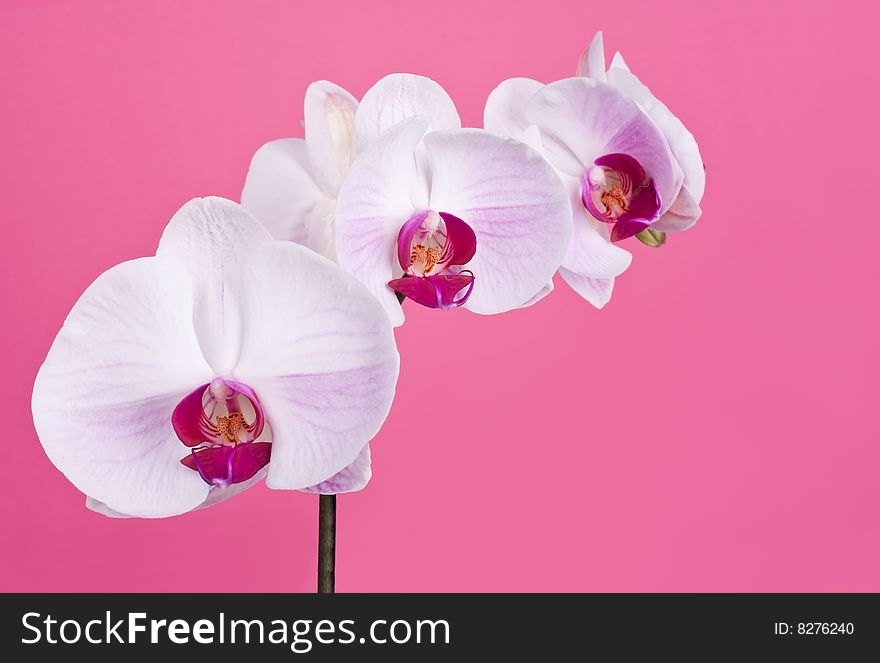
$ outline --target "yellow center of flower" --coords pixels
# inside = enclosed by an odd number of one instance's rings
[[[601,196],[600,200],[605,207],[610,210],[614,207],[618,208],[622,212],[627,210],[627,201],[623,189],[618,185],[613,186]]]
[[[435,247],[428,248],[420,244],[413,247],[410,255],[411,264],[420,263],[423,265],[422,273],[429,273],[436,265],[441,257],[441,253],[439,249]]]
[[[233,412],[226,416],[217,416],[216,419],[217,422],[216,427],[218,435],[222,435],[228,441],[234,444],[238,442],[237,434],[242,428],[249,427],[242,413],[238,412]]]

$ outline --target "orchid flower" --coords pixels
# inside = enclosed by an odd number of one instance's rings
[[[333,263],[297,244],[273,240],[260,223],[236,204],[218,197],[192,200],[176,213],[163,233],[156,256],[121,263],[99,276],[74,305],[37,376],[32,403],[36,429],[48,457],[88,499],[89,507],[111,516],[165,517],[215,504],[265,478],[270,488],[336,493],[360,489],[370,477],[369,443],[390,409],[398,372],[398,357],[388,317],[365,288]]]
[[[304,107],[305,139],[289,138],[272,141],[261,147],[253,157],[241,197],[243,206],[260,220],[276,239],[290,240],[307,246],[335,261],[334,223],[336,202],[343,179],[357,154],[384,131],[403,119],[416,115],[427,117],[433,129],[456,129],[462,124],[452,101],[443,89],[432,80],[412,74],[392,74],[379,81],[365,95],[360,103],[346,90],[328,81],[319,81],[311,84],[306,91]]]
[[[706,172],[700,152],[694,136],[672,112],[629,70],[620,52],[616,52],[606,72],[602,31],[598,31],[580,60],[577,70],[577,76],[585,76],[607,83],[635,102],[654,122],[666,139],[676,164],[682,171],[682,185],[666,212],[652,226],[652,230],[662,232],[673,232],[685,230],[693,226],[701,215],[700,203],[705,190]]]
[[[694,222],[700,211],[688,202],[702,194],[704,180],[692,173],[696,157],[702,173],[702,162],[692,138],[681,125],[629,72],[614,65],[605,75],[600,32],[578,70],[591,76],[565,79],[546,85],[530,79],[516,78],[505,81],[490,94],[485,111],[484,124],[488,130],[526,142],[541,152],[554,167],[569,193],[573,216],[572,241],[558,272],[575,291],[600,309],[610,300],[615,277],[627,269],[633,256],[618,243],[634,235],[651,246],[662,243],[662,231],[684,229],[690,221],[682,221],[687,214]],[[691,192],[683,191],[685,158],[693,185]],[[692,146],[685,146],[684,134],[691,138]]]
[[[351,167],[339,194],[336,222],[336,247],[339,264],[353,273],[382,302],[396,326],[405,320],[396,293],[427,307],[448,309],[460,306],[481,314],[500,313],[534,303],[552,289],[551,280],[566,250],[572,221],[565,193],[553,171],[539,154],[523,143],[498,137],[477,129],[430,131],[430,122],[415,116],[386,131],[362,152]]]

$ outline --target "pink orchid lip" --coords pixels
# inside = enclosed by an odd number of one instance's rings
[[[229,378],[218,377],[211,382],[200,386],[182,399],[172,414],[172,426],[181,442],[192,449],[190,454],[182,459],[181,463],[198,472],[208,484],[222,487],[248,480],[270,461],[271,442],[255,442],[264,430],[265,416],[257,395],[248,385]]]
[[[389,286],[406,297],[430,308],[450,309],[463,305],[471,295],[474,283],[474,274],[468,270],[463,270],[455,274],[442,274],[423,277],[406,277],[390,281]]]
[[[242,442],[251,442],[261,434],[264,426],[264,413],[255,392],[246,384],[227,378],[215,378],[212,382],[199,387],[181,400],[172,414],[172,424],[180,440],[187,446],[192,447],[205,443],[220,445],[232,445]],[[243,405],[253,413],[245,412],[241,409]],[[254,420],[250,423],[246,422],[249,415]]]
[[[612,225],[611,240],[617,242],[639,233],[658,219],[662,203],[653,179],[649,178],[641,164],[632,156],[621,153],[611,153],[600,157],[594,161],[594,166],[584,172],[581,196],[583,205],[592,216],[598,220]]]
[[[272,442],[241,443],[234,446],[211,446],[193,450],[190,455],[180,460],[183,465],[198,472],[204,481],[210,485],[225,488],[233,484],[249,480],[270,461]]]
[[[472,259],[476,251],[476,236],[473,230],[465,221],[450,213],[427,210],[413,215],[401,228],[398,235],[397,250],[398,260],[404,272],[404,277],[389,281],[388,285],[397,292],[425,306],[432,308],[449,309],[463,305],[472,293],[475,278],[472,271],[460,268]]]

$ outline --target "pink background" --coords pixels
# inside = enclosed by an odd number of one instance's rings
[[[35,436],[29,410],[33,378],[70,306],[97,274],[121,260],[152,254],[167,219],[188,198],[212,193],[238,199],[250,156],[267,139],[301,134],[302,96],[310,80],[330,78],[359,96],[383,74],[406,69],[433,77],[452,94],[467,125],[479,125],[485,96],[502,79],[517,75],[551,80],[569,75],[596,28],[697,136],[710,174],[702,219],[694,231],[674,237],[662,251],[635,246],[636,259],[605,310],[597,312],[560,283],[552,297],[534,308],[492,318],[407,307],[408,323],[397,333],[403,362],[397,398],[387,424],[374,443],[374,480],[366,491],[340,498],[338,589],[345,591],[755,591],[880,591],[880,546],[877,411],[877,169],[876,14],[866,3],[742,2],[440,2],[298,3],[239,2],[21,2],[0,2],[0,186],[2,190],[3,424],[0,590],[312,591],[315,583],[317,497],[258,488],[213,509],[163,521],[111,521],[85,510],[84,499],[47,460]],[[424,399],[436,397],[459,415],[441,422],[424,416]]]

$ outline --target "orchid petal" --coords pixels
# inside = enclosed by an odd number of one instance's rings
[[[224,488],[217,486],[211,486],[205,500],[193,510],[201,510],[215,505],[239,494],[263,480],[268,470],[264,468],[249,480],[231,485]],[[86,507],[90,510],[110,518],[131,518],[136,517],[112,509],[102,502],[87,495],[86,500]]]
[[[586,50],[581,57],[578,64],[576,75],[580,77],[589,77],[602,82],[606,81],[605,74],[605,64],[603,35],[602,31],[597,31]]]
[[[364,488],[372,477],[370,449],[369,445],[365,445],[352,464],[351,464],[327,480],[317,485],[302,489],[302,492],[328,495],[355,492]]]
[[[157,256],[175,260],[184,265],[192,278],[195,289],[195,311],[193,319],[202,352],[216,375],[228,374],[234,367],[240,348],[241,322],[235,298],[229,296],[226,280],[237,264],[245,257],[249,259],[253,247],[272,242],[271,236],[254,218],[238,205],[222,198],[209,197],[189,201],[173,217],[163,233],[157,252]]]
[[[525,118],[525,109],[532,96],[544,86],[536,80],[525,78],[512,78],[504,81],[493,90],[488,97],[484,111],[484,125],[485,129],[494,133],[519,140],[524,140],[526,132],[530,125]]]
[[[626,250],[610,242],[610,231],[607,225],[598,221],[585,211],[580,200],[580,193],[572,190],[572,201],[573,219],[571,239],[562,265],[572,272],[594,278],[605,278],[620,275],[631,265],[632,255]]]
[[[89,496],[86,496],[86,507],[90,510],[110,518],[133,518],[134,516],[124,514],[109,508],[106,504]]]
[[[344,89],[328,81],[318,81],[309,85],[305,94],[304,109],[305,141],[312,173],[316,182],[329,197],[335,197],[347,170],[357,154],[357,147],[355,135],[355,115],[358,105],[356,99]]]
[[[698,205],[705,191],[705,173],[704,164],[695,138],[679,119],[661,102],[653,94],[635,75],[623,68],[615,68],[609,71],[608,78],[609,82],[640,106],[656,125],[667,141],[670,149],[683,174],[683,186],[687,188],[690,196]]]
[[[594,164],[595,159],[605,154],[623,151],[606,149],[608,144],[621,128],[642,118],[649,122],[634,103],[628,100],[618,91],[606,84],[587,78],[568,78],[546,85],[531,98],[525,110],[526,121],[539,127],[544,138],[553,140],[553,148],[546,156],[556,168],[569,175],[577,177]]]
[[[629,71],[629,68],[624,60],[622,55],[619,51],[614,54],[611,63],[609,67],[609,71],[612,69],[621,69]]]
[[[651,226],[656,230],[667,232],[676,232],[686,230],[692,227],[701,216],[701,211],[700,207],[691,195],[687,188],[683,186],[669,210],[656,222]]]
[[[517,308],[527,308],[539,302],[551,293],[554,289],[554,284],[552,280],[546,284],[536,293]]]
[[[309,233],[306,220],[319,202],[325,200],[325,195],[312,178],[305,143],[302,139],[291,138],[272,141],[262,146],[255,154],[251,162],[241,197],[242,206],[262,223],[274,238],[309,245]]]
[[[566,252],[571,226],[571,213],[565,190],[555,172],[537,152],[523,143],[474,129],[428,133],[424,140],[431,179],[429,208],[450,213],[464,220],[476,234],[476,253],[466,267],[475,274],[474,291],[464,306],[477,313],[490,314],[516,309],[542,288],[553,276]]]
[[[210,380],[212,371],[202,356],[193,326],[193,285],[187,272],[174,262],[161,258],[145,258],[123,263],[100,275],[74,306],[52,346],[35,382],[32,405],[36,429],[47,455],[78,489],[118,512],[143,517],[162,517],[183,513],[199,506],[206,498],[209,488],[195,473],[179,464],[186,451],[171,426],[171,415],[178,402],[196,386]]]
[[[524,143],[539,153],[543,153],[543,142],[540,130],[536,125],[529,125],[520,139]]]
[[[246,481],[232,484],[226,487],[212,486],[206,499],[196,510],[204,509],[215,505],[239,494],[252,487],[267,477],[268,467],[264,467],[252,477]]]
[[[416,167],[415,152],[427,128],[427,122],[418,117],[405,121],[388,131],[359,155],[353,164],[340,191],[336,213],[336,250],[339,264],[362,282],[381,303],[395,326],[402,325],[404,318],[398,299],[387,284],[393,279],[402,276],[403,271],[396,258],[398,233],[403,224],[416,212],[428,209],[427,181]]]
[[[249,261],[240,264],[228,275],[227,290],[238,303],[243,326],[241,353],[235,369],[236,378],[252,387],[259,396],[272,437],[272,454],[267,480],[269,488],[300,489],[319,484],[349,465],[379,429],[390,408],[398,372],[399,360],[389,319],[380,304],[360,283],[328,260],[297,244],[273,242],[253,247]]]
[[[438,83],[426,77],[412,74],[397,73],[385,76],[366,92],[358,109],[355,119],[359,149],[364,149],[386,131],[406,119],[419,116],[427,120],[429,131],[461,128],[461,121],[452,99]]]
[[[308,235],[306,246],[334,262],[336,261],[335,242],[335,213],[336,203],[335,199],[326,198],[319,201],[312,210],[305,218],[305,224]]]
[[[594,278],[583,276],[562,267],[559,271],[560,275],[572,289],[594,306],[599,309],[603,308],[611,299],[614,282],[614,278]]]

